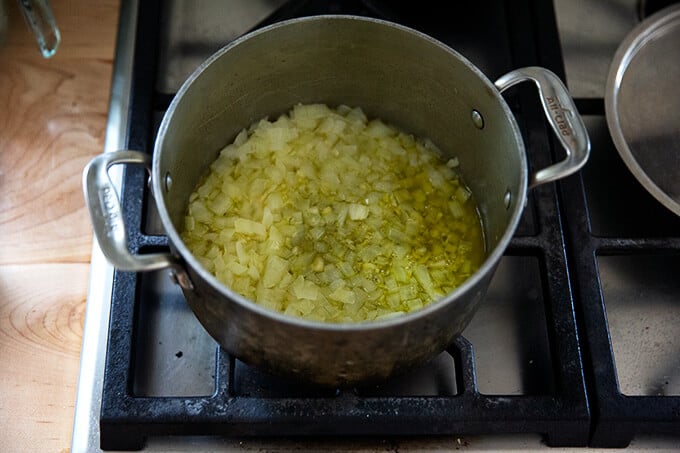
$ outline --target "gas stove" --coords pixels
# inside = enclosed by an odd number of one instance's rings
[[[438,11],[434,2],[234,0],[227,2],[124,2],[121,12],[105,151],[132,149],[149,152],[163,114],[183,81],[211,54],[245,32],[285,19],[318,14],[356,14],[399,22],[435,37],[463,54],[492,80],[515,68],[542,65],[565,78],[591,134],[592,154],[585,170],[560,182],[539,187],[531,192],[523,220],[495,275],[486,299],[470,325],[449,349],[424,366],[380,384],[340,390],[320,388],[266,374],[226,354],[203,329],[166,272],[137,274],[113,270],[94,243],[73,438],[72,452],[108,450],[193,451],[234,448],[397,449],[421,448],[430,450],[574,447],[626,447],[632,440],[638,448],[679,445],[680,419],[680,284],[675,276],[680,268],[680,221],[646,193],[622,164],[606,128],[603,95],[609,63],[623,37],[651,7],[651,2],[619,1],[483,1],[454,4],[455,13]],[[131,249],[136,253],[168,249],[143,170],[131,167],[110,172],[122,198]],[[560,157],[531,87],[520,87],[506,97],[522,128],[531,167],[541,168]]]

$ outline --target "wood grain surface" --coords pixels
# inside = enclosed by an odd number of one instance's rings
[[[8,17],[9,27],[0,46],[0,450],[10,452],[67,452],[70,445],[88,279],[92,233],[81,189],[81,172],[86,163],[103,149],[104,136],[118,13],[118,1],[52,0],[51,4],[62,36],[61,45],[53,59],[43,60],[15,2],[1,0]]]

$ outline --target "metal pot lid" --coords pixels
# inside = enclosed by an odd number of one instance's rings
[[[675,5],[664,9],[646,19],[630,32],[615,54],[608,77],[605,95],[605,104],[607,124],[617,150],[629,169],[638,180],[654,197],[675,214],[680,215],[680,5]]]

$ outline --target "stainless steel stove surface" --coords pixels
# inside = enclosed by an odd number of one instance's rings
[[[491,80],[516,67],[538,63],[560,73],[564,64],[567,82],[586,121],[592,143],[591,161],[580,174],[533,191],[520,228],[496,274],[484,303],[460,339],[430,363],[385,383],[348,390],[323,389],[271,376],[226,355],[204,331],[165,272],[138,275],[113,271],[94,244],[72,452],[143,448],[152,451],[204,451],[236,449],[390,450],[537,449],[565,446],[633,446],[640,449],[680,447],[680,424],[680,280],[680,221],[643,190],[619,159],[607,130],[602,99],[609,63],[619,43],[638,21],[640,6],[636,0],[556,2],[545,2],[476,2],[454,16],[414,10],[412,2],[340,1],[233,1],[225,2],[127,2],[122,7],[105,152],[127,148],[151,151],[153,136],[168,103],[185,79],[202,61],[231,40],[256,27],[289,17],[322,13],[364,14],[399,21],[433,35],[471,59]],[[141,169],[112,170],[123,197],[132,249],[142,251],[168,247]],[[552,146],[532,90],[519,89],[508,98],[523,128],[531,166],[543,166],[552,159]],[[433,7],[425,0],[419,8]]]

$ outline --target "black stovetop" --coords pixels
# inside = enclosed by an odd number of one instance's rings
[[[680,425],[680,400],[677,396],[623,395],[619,386],[605,310],[606,276],[601,274],[603,260],[625,261],[644,253],[639,263],[652,268],[667,265],[679,269],[680,221],[654,206],[613,156],[608,143],[582,173],[532,190],[522,223],[505,255],[485,302],[469,328],[443,354],[421,369],[378,385],[342,390],[317,388],[265,374],[229,356],[194,326],[185,339],[182,326],[197,324],[178,291],[168,283],[165,274],[137,274],[115,271],[100,423],[102,449],[140,449],[148,436],[170,435],[279,436],[337,436],[450,435],[505,433],[540,433],[549,446],[626,446],[637,432],[674,433]],[[253,28],[289,18],[324,13],[368,15],[402,23],[429,34],[461,52],[492,80],[517,67],[538,65],[564,76],[561,49],[552,3],[538,0],[455,2],[455,13],[442,12],[428,1],[414,2],[345,1],[289,1]],[[158,82],[167,10],[158,1],[140,2],[130,104],[127,148],[151,152],[156,128],[174,93]],[[122,195],[131,249],[135,253],[168,248],[167,240],[158,229],[143,169],[126,167]],[[531,168],[543,168],[559,156],[532,87],[513,88],[507,97],[523,132]],[[625,202],[606,200],[608,182],[603,176],[623,181],[620,200],[641,201],[643,214],[659,219],[652,227],[627,216]],[[191,385],[173,388],[163,377],[169,366],[187,371]],[[604,115],[602,99],[576,99],[579,110],[593,118]],[[492,340],[494,333],[510,340],[504,345]],[[199,47],[206,57],[218,48]],[[659,263],[648,255],[670,256]],[[609,138],[605,134],[594,141],[594,147]],[[516,372],[507,371],[519,362]]]

